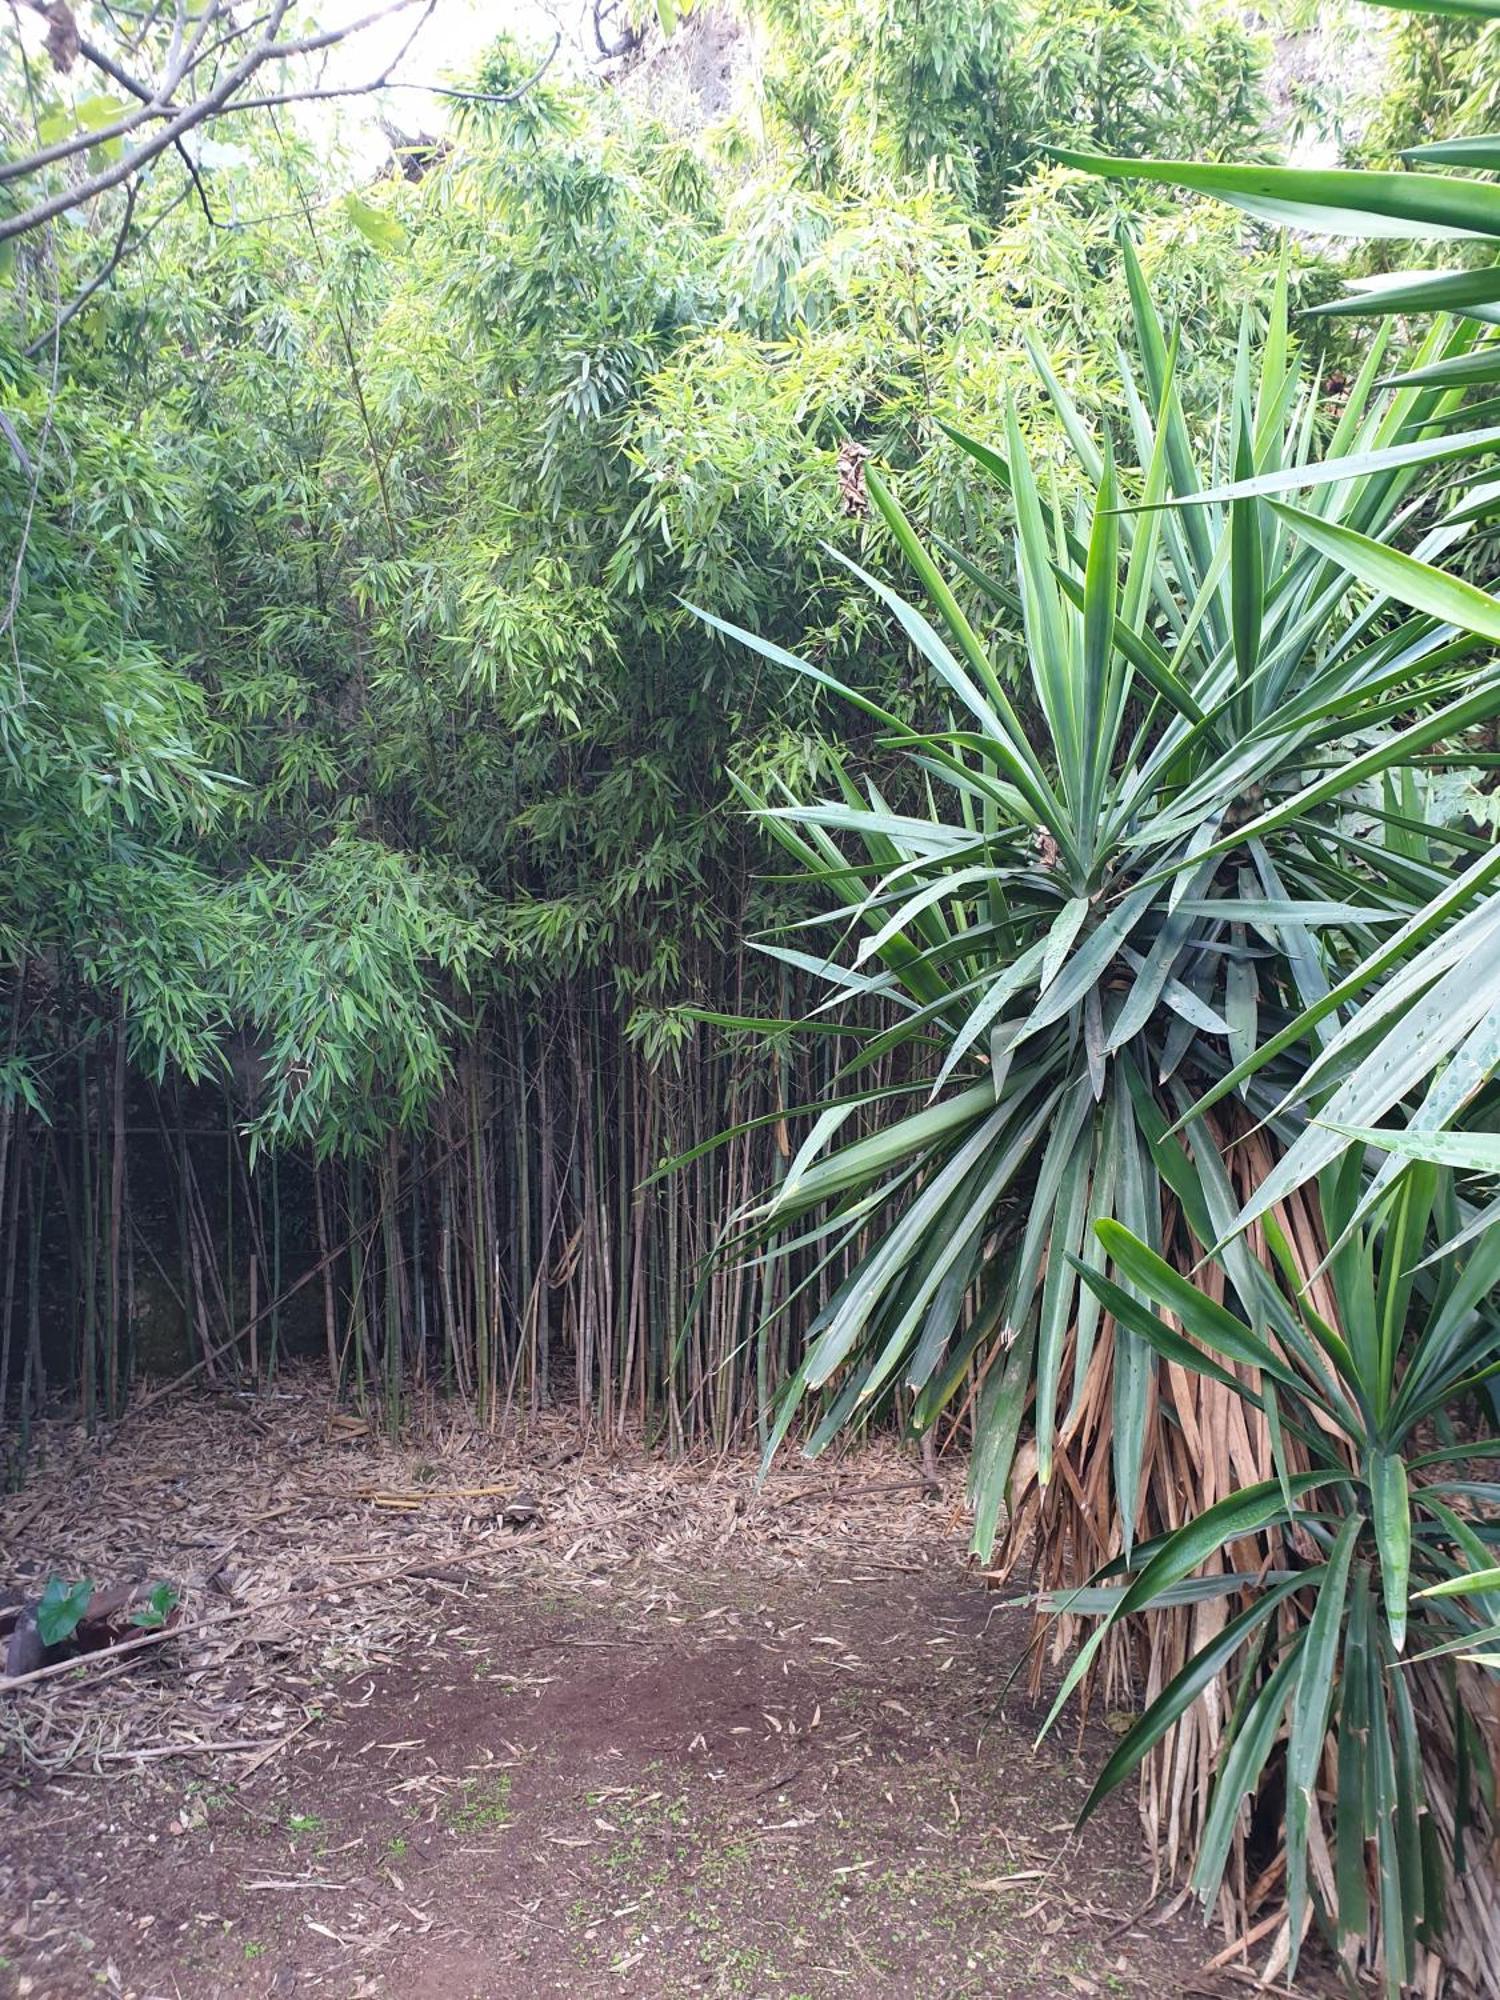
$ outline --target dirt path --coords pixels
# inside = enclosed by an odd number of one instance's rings
[[[578,1561],[577,1540],[472,1530],[465,1564],[451,1561],[462,1528],[423,1520],[399,1537],[410,1569],[430,1539],[438,1556],[404,1584],[400,1619],[344,1591],[345,1655],[337,1600],[308,1599],[309,1641],[277,1655],[267,1643],[202,1669],[216,1725],[190,1718],[192,1659],[140,1668],[71,1708],[134,1684],[125,1748],[102,1749],[11,1788],[0,1824],[0,1991],[41,1996],[401,1995],[430,2000],[543,2000],[543,1996],[912,1996],[1167,1995],[1214,1990],[1194,1972],[1214,1946],[1190,1915],[1159,1926],[1136,1917],[1149,1889],[1129,1807],[1104,1813],[1076,1840],[1070,1826],[1108,1737],[1054,1738],[1035,1753],[1030,1704],[1000,1694],[1024,1638],[1024,1620],[964,1578],[937,1504],[824,1502],[757,1515],[739,1470],[716,1473],[621,1559]],[[621,1518],[594,1526],[620,1555],[636,1509],[664,1491],[626,1469],[591,1470],[555,1464],[556,1494],[593,1481],[615,1492]],[[204,1737],[261,1738],[274,1752],[144,1756]],[[833,1475],[830,1494],[880,1485],[866,1467]],[[315,1519],[303,1524],[302,1552],[320,1547]],[[691,1531],[706,1508],[714,1534]]]

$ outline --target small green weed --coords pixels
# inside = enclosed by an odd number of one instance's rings
[[[458,1798],[445,1816],[452,1831],[469,1833],[498,1830],[509,1823],[511,1816],[509,1804],[511,1781],[509,1773],[501,1773],[485,1784],[474,1778],[463,1780]]]

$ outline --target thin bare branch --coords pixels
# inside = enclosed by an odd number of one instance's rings
[[[256,98],[238,99],[224,108],[226,113],[275,108],[291,104],[370,94],[379,90],[411,90],[460,102],[506,105],[519,101],[544,77],[556,56],[562,40],[559,34],[547,55],[530,75],[514,88],[505,92],[480,92],[413,81],[385,79],[359,85],[323,88]]]
[[[152,119],[171,116],[170,100],[186,75],[179,62],[170,62],[161,86],[148,88],[111,63],[105,52],[86,48],[80,40],[80,52],[92,63],[97,54],[102,72],[139,99],[142,108],[111,123],[69,136],[11,161],[0,162],[0,182],[27,178],[43,169],[114,140],[122,140]],[[290,0],[274,0],[270,30],[272,34],[289,9]],[[130,154],[116,180],[127,177],[145,155]],[[273,58],[263,36],[254,68]],[[23,0],[34,11],[46,14],[42,0]],[[398,5],[416,4],[416,0],[395,0]],[[217,14],[217,4],[208,11]]]
[[[121,264],[138,253],[165,222],[195,191],[190,179],[171,200],[132,239],[129,234],[131,219],[139,191],[139,183],[132,183],[127,192],[126,212],[112,252],[104,264],[75,295],[47,329],[22,351],[30,359],[49,343],[88,304]]]
[[[52,325],[41,335],[23,350],[29,358],[50,342],[100,288],[121,261],[132,224],[140,184],[133,182],[127,189],[124,211],[113,249],[100,271],[84,285],[67,307],[57,314]]]
[[[389,0],[346,25],[284,40],[275,39],[290,8],[290,0],[275,0],[264,16],[261,34],[211,88],[175,112],[171,102],[188,74],[206,59],[202,38],[223,9],[213,0],[187,44],[139,110],[97,131],[80,135],[0,168],[0,179],[23,177],[57,161],[134,132],[156,118],[167,121],[121,159],[75,185],[61,190],[0,221],[0,242],[16,238],[138,176],[146,165],[169,147],[178,147],[185,134],[227,108],[250,79],[269,63],[281,63],[324,51],[401,12],[421,7],[419,27],[431,16],[437,0]],[[409,36],[378,77],[338,93],[314,89],[284,92],[262,102],[293,103],[333,95],[361,95],[386,86],[392,72],[411,45]],[[115,79],[137,96],[142,88],[121,73]]]

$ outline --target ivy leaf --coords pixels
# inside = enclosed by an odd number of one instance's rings
[[[74,107],[74,115],[80,130],[97,131],[118,121],[130,108],[126,101],[106,94],[93,94],[79,100]]]
[[[36,1621],[38,1633],[44,1645],[50,1647],[60,1644],[72,1636],[84,1615],[93,1596],[94,1587],[91,1581],[81,1580],[71,1585],[65,1584],[61,1578],[53,1576],[49,1580],[37,1607]]]
[[[98,131],[118,121],[130,108],[126,101],[104,94],[94,94],[82,98],[72,105],[56,105],[37,121],[38,142],[44,146],[54,145],[80,131],[91,132]]]
[[[179,1602],[178,1593],[167,1582],[159,1582],[153,1587],[144,1603],[131,1614],[130,1624],[144,1630],[156,1630],[162,1628]]]
[[[344,205],[351,222],[381,254],[392,254],[404,249],[407,238],[406,230],[395,218],[363,201],[358,195],[351,193],[346,196]]]

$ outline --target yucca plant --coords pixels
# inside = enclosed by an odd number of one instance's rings
[[[1495,447],[1500,430],[1437,439],[1451,397],[1419,387],[1379,402],[1371,395],[1384,348],[1376,342],[1329,443],[1334,464],[1312,463],[1317,406],[1287,345],[1283,298],[1276,300],[1257,395],[1250,395],[1248,350],[1203,476],[1172,392],[1173,356],[1127,248],[1142,369],[1124,376],[1141,512],[1122,511],[1122,476],[1043,363],[1044,376],[1097,497],[1072,523],[1047,506],[1011,420],[1005,454],[955,433],[978,467],[1008,490],[1015,506],[1018,590],[949,550],[964,578],[1024,624],[1035,709],[1024,719],[938,566],[875,474],[870,491],[951,634],[951,646],[918,608],[867,576],[968,726],[913,731],[818,668],[717,619],[720,630],[849,697],[920,773],[913,811],[842,775],[841,797],[817,803],[754,801],[807,876],[845,896],[828,920],[857,938],[848,963],[777,944],[768,949],[828,983],[831,1003],[888,1007],[774,1196],[744,1218],[756,1229],[827,1210],[795,1250],[869,1234],[877,1211],[904,1218],[827,1308],[818,1340],[780,1415],[783,1437],[802,1393],[844,1371],[846,1402],[867,1402],[904,1375],[926,1425],[959,1387],[945,1365],[1003,1329],[1015,1348],[988,1400],[1011,1407],[1031,1370],[1054,1390],[1078,1315],[1077,1285],[1060,1251],[1081,1249],[1098,1214],[1149,1210],[1177,1177],[1166,1125],[1254,1057],[1266,1058],[1241,1093],[1254,1110],[1281,1104],[1274,1063],[1371,981],[1476,899],[1496,864],[1483,842],[1453,830],[1415,852],[1397,790],[1372,803],[1369,788],[1497,712],[1500,674],[1472,665],[1477,639],[1355,596],[1343,544],[1373,546],[1403,526],[1403,503],[1427,459]],[[882,1052],[902,1045],[931,1053],[910,1091],[928,1102],[851,1146],[832,1144],[848,1118],[877,1097],[858,1080]],[[1119,1491],[1134,1494],[1146,1382],[1132,1373],[1117,1384]],[[998,1296],[988,1244],[1008,1191],[1031,1200],[1021,1253]],[[1307,511],[1266,500],[1219,502],[1230,467],[1311,492]],[[980,1469],[978,1546],[987,1553],[1009,1464],[1003,1453]],[[1038,1465],[1045,1483],[1057,1444],[1052,1397],[1036,1406]],[[1462,521],[1429,529],[1429,552],[1467,532]],[[1092,1356],[1092,1311],[1086,1304],[1079,1374]],[[964,1310],[974,1285],[991,1295],[987,1312]],[[1321,549],[1304,536],[1321,525],[1341,536]],[[1190,1166],[1226,1190],[1227,1168]],[[1456,337],[1440,329],[1427,348],[1445,354]],[[1173,493],[1202,504],[1164,512]]]
[[[1451,1236],[1460,1218],[1447,1175],[1428,1163],[1407,1167],[1373,1221],[1365,1224],[1362,1149],[1352,1147],[1319,1178],[1319,1213],[1337,1246],[1312,1284],[1274,1219],[1264,1229],[1280,1289],[1264,1263],[1245,1258],[1235,1280],[1246,1318],[1180,1274],[1194,1240],[1165,1241],[1165,1257],[1115,1222],[1100,1221],[1097,1234],[1119,1282],[1080,1266],[1098,1306],[1172,1369],[1221,1384],[1265,1422],[1276,1445],[1277,1476],[1232,1495],[1133,1555],[1130,1578],[1076,1595],[1070,1609],[1105,1614],[1066,1680],[1058,1706],[1119,1622],[1184,1600],[1216,1609],[1206,1636],[1119,1743],[1086,1801],[1084,1817],[1158,1745],[1183,1713],[1230,1671],[1235,1692],[1192,1879],[1205,1904],[1219,1896],[1245,1802],[1266,1791],[1268,1764],[1282,1768],[1286,1878],[1272,1887],[1287,1909],[1279,1959],[1292,1972],[1310,1916],[1350,1956],[1377,1941],[1389,1993],[1414,1976],[1419,1946],[1439,1942],[1446,1962],[1477,1983],[1493,1969],[1492,1782],[1500,1725],[1482,1649],[1500,1637],[1500,1572],[1493,1569],[1500,1484],[1475,1477],[1498,1448],[1461,1437],[1449,1419],[1500,1366],[1500,1321],[1491,1296],[1500,1276],[1500,1233],[1487,1231],[1460,1256],[1425,1258],[1432,1229]],[[1251,1536],[1285,1523],[1286,1562],[1256,1566]],[[1467,1872],[1478,1877],[1450,1914],[1449,1882]],[[1187,1218],[1200,1242],[1212,1226],[1207,1214]]]
[[[1138,360],[1123,369],[1124,436],[1098,438],[1040,356],[1037,363],[1093,498],[1070,511],[1037,479],[1012,414],[999,447],[955,434],[977,471],[1007,493],[1015,519],[1015,582],[950,548],[948,576],[873,472],[869,491],[945,628],[872,577],[866,577],[925,665],[948,723],[913,729],[809,663],[727,624],[719,629],[862,708],[905,774],[861,787],[842,766],[833,798],[750,800],[806,880],[831,901],[832,944],[811,952],[794,936],[765,948],[826,985],[839,1030],[859,1043],[778,1186],[745,1208],[733,1241],[788,1264],[788,1301],[822,1293],[805,1359],[781,1401],[773,1450],[812,1391],[823,1397],[809,1449],[901,1391],[918,1432],[977,1393],[973,1546],[988,1561],[1008,1501],[1002,1568],[1031,1546],[1043,1585],[1063,1588],[1276,1468],[1272,1426],[1242,1421],[1235,1393],[1160,1364],[1150,1342],[1107,1317],[1072,1261],[1108,1275],[1099,1222],[1117,1221],[1156,1250],[1177,1239],[1185,1215],[1202,1248],[1221,1236],[1306,1123],[1296,1095],[1308,1051],[1344,1029],[1360,997],[1474,905],[1500,858],[1460,831],[1410,837],[1418,765],[1500,709],[1500,680],[1469,634],[1356,587],[1347,552],[1407,564],[1388,542],[1423,525],[1418,556],[1448,548],[1471,524],[1432,513],[1415,484],[1436,456],[1492,450],[1498,433],[1447,434],[1454,391],[1422,383],[1377,396],[1387,340],[1378,336],[1329,435],[1287,335],[1284,291],[1274,299],[1254,390],[1248,333],[1218,428],[1198,447],[1173,394],[1175,346],[1157,319],[1127,244]],[[1174,1863],[1199,1826],[1221,1717],[1208,1716],[1157,1747],[1152,1819]],[[1030,684],[1008,688],[959,599],[961,590],[1023,636]],[[1304,1272],[1316,1269],[1328,1246],[1306,1188],[1288,1188],[1275,1215]],[[1155,1625],[1148,1675],[1159,1687],[1188,1657],[1190,1621]],[[1419,365],[1462,351],[1467,336],[1438,328]],[[1170,1129],[1216,1088],[1227,1092],[1178,1139]],[[1226,485],[1253,477],[1270,491],[1225,501]]]
[[[1355,281],[1346,294],[1315,309],[1320,315],[1390,320],[1398,315],[1449,313],[1468,324],[1469,336],[1440,353],[1426,351],[1386,379],[1389,387],[1453,390],[1448,417],[1471,425],[1500,411],[1500,262],[1480,260],[1500,249],[1500,184],[1445,169],[1500,170],[1500,135],[1476,133],[1409,148],[1402,157],[1419,171],[1378,172],[1160,160],[1127,160],[1080,153],[1059,153],[1065,164],[1115,179],[1148,180],[1215,196],[1259,219],[1331,235],[1454,245],[1474,260],[1451,270],[1415,269]],[[1341,1125],[1370,1126],[1421,1083],[1425,1094],[1410,1114],[1413,1131],[1436,1133],[1451,1125],[1500,1064],[1500,1035],[1490,998],[1500,974],[1500,901],[1472,908],[1466,924],[1414,955],[1402,948],[1401,978],[1388,984],[1381,1001],[1384,1031],[1372,1038],[1373,1013],[1361,1014],[1357,1036],[1337,1035],[1300,1085],[1304,1102],[1334,1081],[1339,1087],[1317,1129],[1306,1133],[1242,1219],[1306,1181],[1342,1149]],[[1500,601],[1451,572],[1452,551],[1439,566],[1353,540],[1331,523],[1303,519],[1297,528],[1345,562],[1374,589],[1492,645],[1500,643]],[[1375,4],[1480,21],[1500,19],[1500,0],[1375,0]],[[1476,485],[1452,516],[1494,522],[1500,490],[1490,480]],[[1252,477],[1231,485],[1224,497],[1233,506],[1275,489],[1275,483]],[[1365,1202],[1376,1200],[1396,1171],[1393,1162],[1375,1177]],[[1473,433],[1451,439],[1448,456],[1464,459]]]

